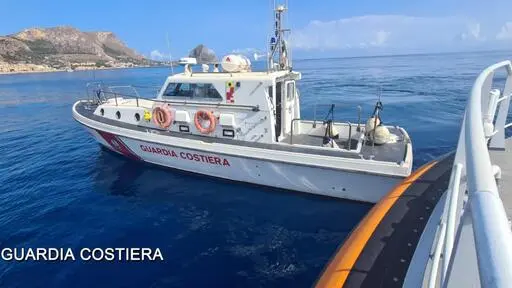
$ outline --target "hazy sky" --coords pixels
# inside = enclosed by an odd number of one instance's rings
[[[512,0],[429,0],[425,1],[403,0],[320,0],[316,1],[298,0],[289,0],[290,9],[288,24],[293,30],[291,42],[295,55],[301,57],[342,56],[399,53],[456,51],[483,49],[512,49]],[[156,57],[168,54],[165,33],[169,34],[173,57],[185,56],[196,44],[203,43],[221,55],[234,50],[266,50],[266,41],[271,25],[271,0],[199,0],[191,1],[161,0],[133,1],[101,0],[73,1],[51,0],[2,0],[0,15],[0,34],[10,34],[29,27],[49,27],[59,25],[71,25],[86,31],[112,31],[138,52]]]

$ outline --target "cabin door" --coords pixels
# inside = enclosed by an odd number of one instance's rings
[[[276,105],[276,122],[275,126],[276,142],[278,142],[281,134],[281,128],[282,116],[281,118],[282,112],[282,83],[280,82],[276,82],[276,86],[275,89],[276,93],[275,97]]]
[[[283,120],[282,122],[283,130],[283,134],[289,135],[291,132],[291,126],[293,118],[294,107],[295,99],[295,81],[287,81],[283,83],[285,84],[285,89],[282,102],[282,116]]]

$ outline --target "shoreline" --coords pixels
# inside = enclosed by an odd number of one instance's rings
[[[35,71],[22,71],[4,72],[0,72],[0,76],[5,75],[12,75],[25,74],[29,74],[46,73],[60,72],[64,72],[67,70],[63,70],[59,69],[57,70],[53,70]]]
[[[134,66],[132,67],[101,67],[95,68],[79,69],[71,71],[68,72],[67,69],[44,70],[34,71],[23,71],[1,72],[0,70],[0,76],[7,75],[33,74],[44,73],[49,73],[66,72],[70,73],[75,72],[94,71],[99,70],[111,70],[126,69],[147,68],[164,68],[168,66]]]

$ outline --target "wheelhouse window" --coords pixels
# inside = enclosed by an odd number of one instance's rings
[[[178,97],[190,98],[200,100],[222,100],[222,97],[219,93],[211,83],[169,83],[166,89],[163,94],[163,98],[173,97],[171,98]]]
[[[290,81],[290,82],[287,83],[287,98],[288,100],[292,100],[295,96],[295,82]]]
[[[273,88],[272,86],[268,86],[267,89],[268,94],[271,101],[272,103],[273,99]]]

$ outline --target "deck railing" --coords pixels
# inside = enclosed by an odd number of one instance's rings
[[[218,103],[218,99],[195,101],[186,98],[173,100],[171,99],[158,99],[157,97],[160,88],[155,86],[136,86],[132,85],[112,86],[107,86],[102,82],[89,82],[86,87],[87,97],[88,101],[100,104],[106,103],[110,99],[114,99],[115,105],[118,106],[118,99],[135,99],[135,107],[140,107],[139,102],[141,100],[147,100],[156,103],[162,103],[182,105],[189,105],[201,107],[210,107],[214,106],[220,108],[226,108],[246,110],[250,110],[255,112],[260,111],[260,107],[257,105],[243,105],[222,103]],[[143,97],[137,90],[142,88],[143,89],[154,89],[152,97]],[[133,92],[131,93],[123,92],[123,90],[128,90]]]
[[[447,278],[452,268],[455,246],[463,242],[464,233],[460,233],[463,225],[463,217],[467,216],[468,220],[472,227],[477,264],[481,287],[512,287],[512,232],[498,189],[496,181],[500,174],[500,169],[491,162],[489,149],[505,149],[505,129],[512,126],[512,123],[506,123],[508,114],[510,99],[512,95],[512,61],[503,61],[487,68],[479,76],[473,86],[464,117],[442,217],[439,226],[429,277],[428,286],[435,287],[439,285],[443,287],[450,286]],[[495,74],[500,71],[505,71],[505,84],[502,90],[492,89]]]

